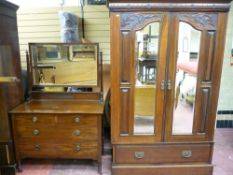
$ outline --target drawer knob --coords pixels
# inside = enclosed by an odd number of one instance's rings
[[[36,151],[39,151],[40,149],[40,145],[39,144],[35,144],[34,147]]]
[[[192,151],[188,150],[189,151],[186,150],[184,151],[182,151],[182,157],[187,158],[188,158],[192,157]]]
[[[38,129],[34,129],[36,130],[33,130],[33,135],[39,135],[40,131]]]
[[[38,118],[35,116],[32,117],[32,122],[35,123],[38,121]]]
[[[80,130],[76,129],[78,130],[75,130],[75,135],[78,136],[80,135]]]
[[[76,145],[75,148],[76,151],[80,151],[81,149],[80,145]]]
[[[144,158],[144,152],[135,152],[135,158],[140,159]]]
[[[75,123],[79,123],[80,121],[80,117],[78,116],[76,117],[75,118]]]

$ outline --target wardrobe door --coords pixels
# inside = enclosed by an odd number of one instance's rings
[[[215,121],[221,71],[224,45],[224,35],[226,23],[226,13],[189,13],[185,14],[179,13],[171,16],[170,20],[172,26],[173,26],[170,32],[170,48],[168,58],[168,69],[166,107],[166,141],[205,141],[212,140]]]
[[[168,19],[167,15],[154,13],[124,13],[120,14],[116,13],[112,13],[111,16],[111,40],[111,62],[112,68],[111,77],[112,115],[112,143],[152,143],[156,141],[161,141],[162,131],[162,122],[164,107],[165,72],[168,26]]]

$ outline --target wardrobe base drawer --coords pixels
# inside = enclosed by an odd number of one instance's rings
[[[190,163],[194,162],[197,163],[209,163],[211,159],[212,149],[212,145],[208,144],[201,144],[191,145],[193,144],[175,145],[168,144],[166,145],[118,145],[114,147],[115,153],[115,158],[114,156],[115,163],[122,164],[151,164],[149,163],[158,164],[163,164]]]
[[[131,175],[129,174],[136,175],[212,175],[213,167],[214,166],[210,165],[206,164],[207,165],[182,165],[154,166],[150,166],[142,165],[138,166],[132,165],[113,165],[112,168],[112,175]]]

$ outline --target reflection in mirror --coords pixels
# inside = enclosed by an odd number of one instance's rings
[[[57,86],[68,87],[77,86],[88,87],[97,86],[98,82],[98,51],[97,44],[48,44],[34,44],[30,45],[30,51],[32,62],[33,86]]]
[[[198,63],[199,59],[199,55],[201,36],[201,32],[196,30],[190,25],[181,21],[179,25],[178,52],[176,78],[174,102],[173,123],[173,134],[175,135],[188,134],[192,134],[194,116],[195,98],[196,93],[197,75]],[[186,42],[183,42],[185,38]]]
[[[136,37],[135,64],[136,68],[135,69],[135,88],[134,97],[135,101],[134,110],[134,135],[151,135],[155,134],[155,127],[154,123],[155,117],[155,103],[156,81],[156,72],[157,68],[156,65],[158,57],[159,34],[160,30],[160,22],[156,22],[148,25],[143,29],[136,32]]]

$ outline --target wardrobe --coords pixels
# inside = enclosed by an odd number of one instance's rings
[[[23,96],[21,82],[21,72],[19,52],[18,39],[17,23],[16,16],[16,11],[18,7],[6,1],[0,1],[0,63],[0,175],[15,175],[15,163],[13,145],[13,141],[9,117],[9,111],[15,107],[23,101]]]
[[[214,143],[213,139],[215,127],[216,113],[221,75],[227,18],[230,5],[230,0],[206,0],[202,1],[194,0],[190,1],[178,0],[172,1],[166,0],[134,1],[110,0],[109,4],[111,23],[111,139],[113,146],[113,154],[112,175],[143,175],[211,175],[213,171],[212,156]]]

